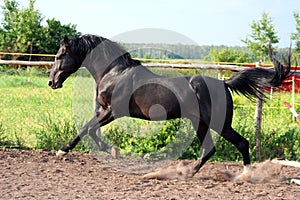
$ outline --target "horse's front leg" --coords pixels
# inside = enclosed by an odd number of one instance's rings
[[[98,125],[94,127],[89,131],[89,134],[97,146],[100,151],[104,151],[109,153],[110,151],[109,146],[99,138],[101,138],[101,132],[100,125]]]
[[[98,119],[95,115],[91,120],[86,123],[80,130],[78,135],[74,138],[66,145],[61,148],[57,153],[58,156],[67,154],[69,151],[73,149],[86,134],[88,134],[88,130],[90,126],[92,126],[96,125],[97,122],[98,124]]]
[[[61,148],[57,153],[58,156],[63,155],[64,155],[74,148],[78,144],[81,139],[82,138],[89,133],[90,133],[92,137],[96,135],[96,130],[100,128],[102,126],[109,123],[109,122],[113,121],[114,118],[113,118],[111,110],[106,110],[100,109],[100,110],[99,114],[95,116],[88,122],[82,127],[78,135],[73,139],[66,145]],[[99,137],[98,140],[100,141]]]
[[[104,151],[109,152],[109,148],[107,144],[102,141],[101,140],[101,132],[100,125],[96,126],[89,131],[89,134],[94,141],[100,151]],[[103,108],[101,108],[101,106],[98,100],[98,85],[95,81],[94,86],[94,114],[95,116],[99,115],[99,112],[101,112]]]
[[[98,125],[89,130],[89,134],[94,141],[100,151],[105,151],[109,153],[109,148],[107,144],[100,139],[101,137],[101,133],[100,124],[98,124]],[[99,115],[99,112],[103,112],[102,108],[98,100],[98,85],[95,81],[94,86],[94,114],[95,116]]]
[[[114,120],[113,116],[110,112],[112,111],[108,110],[104,110],[101,106],[100,111],[97,115],[99,119],[100,118],[102,119],[101,122],[94,126],[89,128],[88,132],[91,137],[94,141],[97,146],[98,146],[99,150],[104,151],[108,153],[112,153],[110,151],[110,147],[104,142],[100,139],[101,137],[101,131],[100,127],[105,125],[109,123]]]

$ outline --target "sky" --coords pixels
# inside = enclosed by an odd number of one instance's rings
[[[119,36],[127,32],[135,32],[133,39],[139,40],[137,36],[146,35],[149,37],[158,37],[152,30],[166,30],[164,37],[171,39],[174,33],[189,39],[199,45],[211,45],[246,46],[240,41],[248,36],[251,32],[250,26],[253,20],[260,20],[263,12],[268,12],[273,22],[276,32],[280,39],[278,47],[286,47],[290,45],[290,34],[295,31],[295,21],[293,15],[294,11],[300,13],[300,0],[36,0],[35,6],[43,15],[45,20],[54,18],[65,24],[71,23],[77,25],[77,31],[84,33],[96,34],[111,39],[118,39]],[[28,0],[17,0],[21,6],[28,6]],[[149,30],[148,31],[136,32],[134,30]],[[4,5],[1,0],[0,5]]]

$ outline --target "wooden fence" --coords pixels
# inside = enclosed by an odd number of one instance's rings
[[[186,64],[166,63],[143,63],[144,66],[149,67],[169,68],[186,69],[207,69],[224,70],[239,71],[249,67],[231,65],[209,64],[201,64],[195,63]],[[48,61],[30,61],[12,60],[0,60],[0,65],[9,65],[13,66],[14,65],[33,66],[51,66],[55,63],[54,62]]]
[[[0,65],[8,65],[13,66],[14,64],[14,66],[18,65],[31,66],[51,66],[55,63],[54,62],[46,61],[29,61],[13,60],[1,60],[0,58]]]

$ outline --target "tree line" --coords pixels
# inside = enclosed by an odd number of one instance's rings
[[[76,25],[72,24],[61,24],[60,20],[52,19],[46,19],[46,25],[42,27],[42,22],[44,18],[41,12],[35,9],[34,4],[36,0],[29,0],[29,6],[21,8],[19,4],[16,0],[4,0],[4,6],[2,6],[3,19],[1,23],[0,30],[0,51],[6,52],[17,53],[28,53],[51,54],[55,54],[58,48],[61,38],[65,35],[72,37],[81,33],[76,30]],[[10,57],[14,60],[18,59],[21,55],[4,55],[4,58]]]
[[[250,62],[250,53],[247,47],[240,47],[238,46],[230,47],[223,45],[195,45],[173,44],[157,44],[153,43],[151,44],[129,43],[125,43],[127,44],[122,44],[126,50],[130,52],[133,57],[143,58],[148,59],[152,58],[159,59],[196,59],[205,61],[228,62]]]
[[[162,44],[123,44],[135,57],[170,59],[176,58],[191,59],[199,59],[207,61],[222,62],[228,62],[243,63],[261,61],[263,62],[268,61],[268,53],[269,43],[272,44],[273,51],[281,55],[286,54],[289,48],[275,48],[276,44],[278,44],[280,40],[278,36],[274,25],[272,19],[268,13],[264,12],[259,20],[254,20],[251,24],[251,33],[242,41],[247,47],[242,47],[238,46],[230,47],[222,45],[216,46],[208,46],[186,45],[178,44],[174,45]],[[295,32],[291,33],[290,39],[295,45],[293,52],[296,58],[300,59],[300,14],[295,12],[293,14],[295,21]]]
[[[252,32],[242,41],[247,47],[230,47],[222,45],[216,46],[211,46],[207,45],[203,46],[176,44],[122,44],[132,55],[133,57],[146,58],[173,59],[199,59],[207,61],[222,62],[232,62],[243,63],[245,62],[268,61],[268,52],[269,42],[271,42],[274,48],[279,41],[277,33],[271,17],[267,12],[264,12],[259,20],[253,21],[250,27]],[[55,54],[59,46],[60,41],[64,36],[73,37],[82,34],[76,30],[76,24],[62,24],[58,19],[46,19],[46,25],[41,25],[44,18],[41,12],[34,8],[35,0],[29,0],[29,6],[20,8],[20,6],[16,0],[4,0],[4,5],[2,8],[3,19],[0,25],[0,51],[6,52],[19,53]],[[300,59],[300,14],[296,12],[293,14],[295,21],[295,32],[291,33],[290,39],[293,41],[295,47],[293,49],[295,55]],[[24,59],[18,55],[0,55],[1,59]],[[274,50],[281,54],[287,49],[274,49]],[[44,59],[46,58],[26,58],[25,59]]]

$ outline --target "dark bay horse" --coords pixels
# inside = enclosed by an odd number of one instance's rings
[[[83,35],[70,39],[65,37],[55,58],[55,62],[49,77],[49,86],[53,89],[61,88],[65,80],[82,66],[86,67],[92,75],[97,85],[97,98],[98,102],[95,116],[81,129],[78,135],[65,146],[60,149],[59,153],[66,153],[73,149],[83,136],[89,134],[101,150],[108,151],[108,146],[102,142],[96,133],[99,128],[120,117],[127,116],[148,120],[165,120],[179,118],[186,118],[190,119],[201,143],[202,154],[198,164],[194,168],[194,175],[216,151],[210,132],[211,128],[234,145],[242,153],[244,166],[250,165],[249,148],[249,142],[231,127],[233,112],[233,103],[230,90],[243,95],[252,100],[256,98],[263,98],[264,88],[279,87],[290,74],[290,62],[284,67],[275,57],[270,47],[269,52],[270,58],[275,67],[269,69],[261,68],[251,68],[238,72],[228,80],[224,81],[200,75],[189,76],[169,77],[160,76],[153,73],[145,67],[138,61],[131,58],[130,54],[123,49],[116,43],[102,37],[94,35]],[[290,61],[290,52],[288,57]]]

